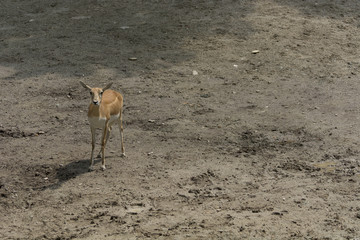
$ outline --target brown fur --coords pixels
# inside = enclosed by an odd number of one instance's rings
[[[123,140],[122,110],[123,108],[123,97],[120,93],[113,90],[108,89],[113,84],[109,84],[104,88],[92,88],[80,81],[81,85],[85,88],[90,90],[91,96],[91,102],[88,109],[88,119],[89,119],[92,137],[92,145],[91,160],[90,169],[92,169],[94,161],[95,135],[96,128],[101,128],[103,132],[102,139],[102,146],[100,151],[102,159],[102,169],[105,169],[105,150],[106,144],[110,134],[112,124],[117,122],[120,130],[122,156],[125,156],[125,152]]]

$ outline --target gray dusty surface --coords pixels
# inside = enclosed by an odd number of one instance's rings
[[[360,239],[359,140],[360,3],[354,0],[284,1],[278,0],[238,1],[227,0],[217,1],[117,1],[3,0],[0,4],[0,157],[0,239],[356,239]],[[128,158],[120,158],[119,133],[115,130],[107,147],[107,171],[101,171],[98,159],[94,171],[88,172],[90,153],[90,132],[86,116],[89,94],[79,85],[79,79],[93,86],[104,86],[109,82],[124,95],[125,144]]]

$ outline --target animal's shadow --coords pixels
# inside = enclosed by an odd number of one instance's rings
[[[92,172],[89,169],[90,164],[90,160],[88,159],[83,159],[85,160],[80,160],[72,162],[66,165],[60,167],[55,170],[54,182],[51,184],[45,187],[46,190],[48,188],[53,189],[57,189],[61,187],[64,183],[81,175]],[[94,161],[94,165],[97,166],[100,161],[101,163],[101,159],[95,159]],[[94,169],[95,172],[98,169]]]
[[[91,172],[95,172],[97,174],[103,171],[101,167],[101,158],[94,158],[94,168],[91,170],[89,169],[90,165],[90,159],[85,159],[81,160],[73,161],[65,165],[49,164],[44,164],[32,166],[25,169],[23,173],[24,177],[24,182],[26,182],[28,186],[35,190],[57,189],[70,180],[78,177],[84,174],[91,174]],[[106,169],[109,170],[112,168],[110,163]],[[113,158],[113,155],[106,158],[109,159]]]

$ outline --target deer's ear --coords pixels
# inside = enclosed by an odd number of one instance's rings
[[[113,83],[110,83],[106,85],[107,86],[103,88],[103,92],[104,91],[108,89],[112,86]]]
[[[84,83],[85,82],[80,81],[80,83],[84,88],[92,90],[90,89],[92,88]]]

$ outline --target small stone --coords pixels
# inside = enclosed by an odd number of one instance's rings
[[[280,212],[273,212],[272,215],[276,215],[281,216],[284,214]]]
[[[194,76],[198,75],[199,73],[195,70],[193,70],[192,73]]]
[[[257,54],[261,51],[257,50],[254,50],[253,49],[252,54]]]
[[[91,18],[91,16],[74,16],[76,17],[72,17],[71,19],[76,20],[80,20],[87,19]]]
[[[200,97],[205,98],[209,98],[210,96],[210,94],[201,94]]]

